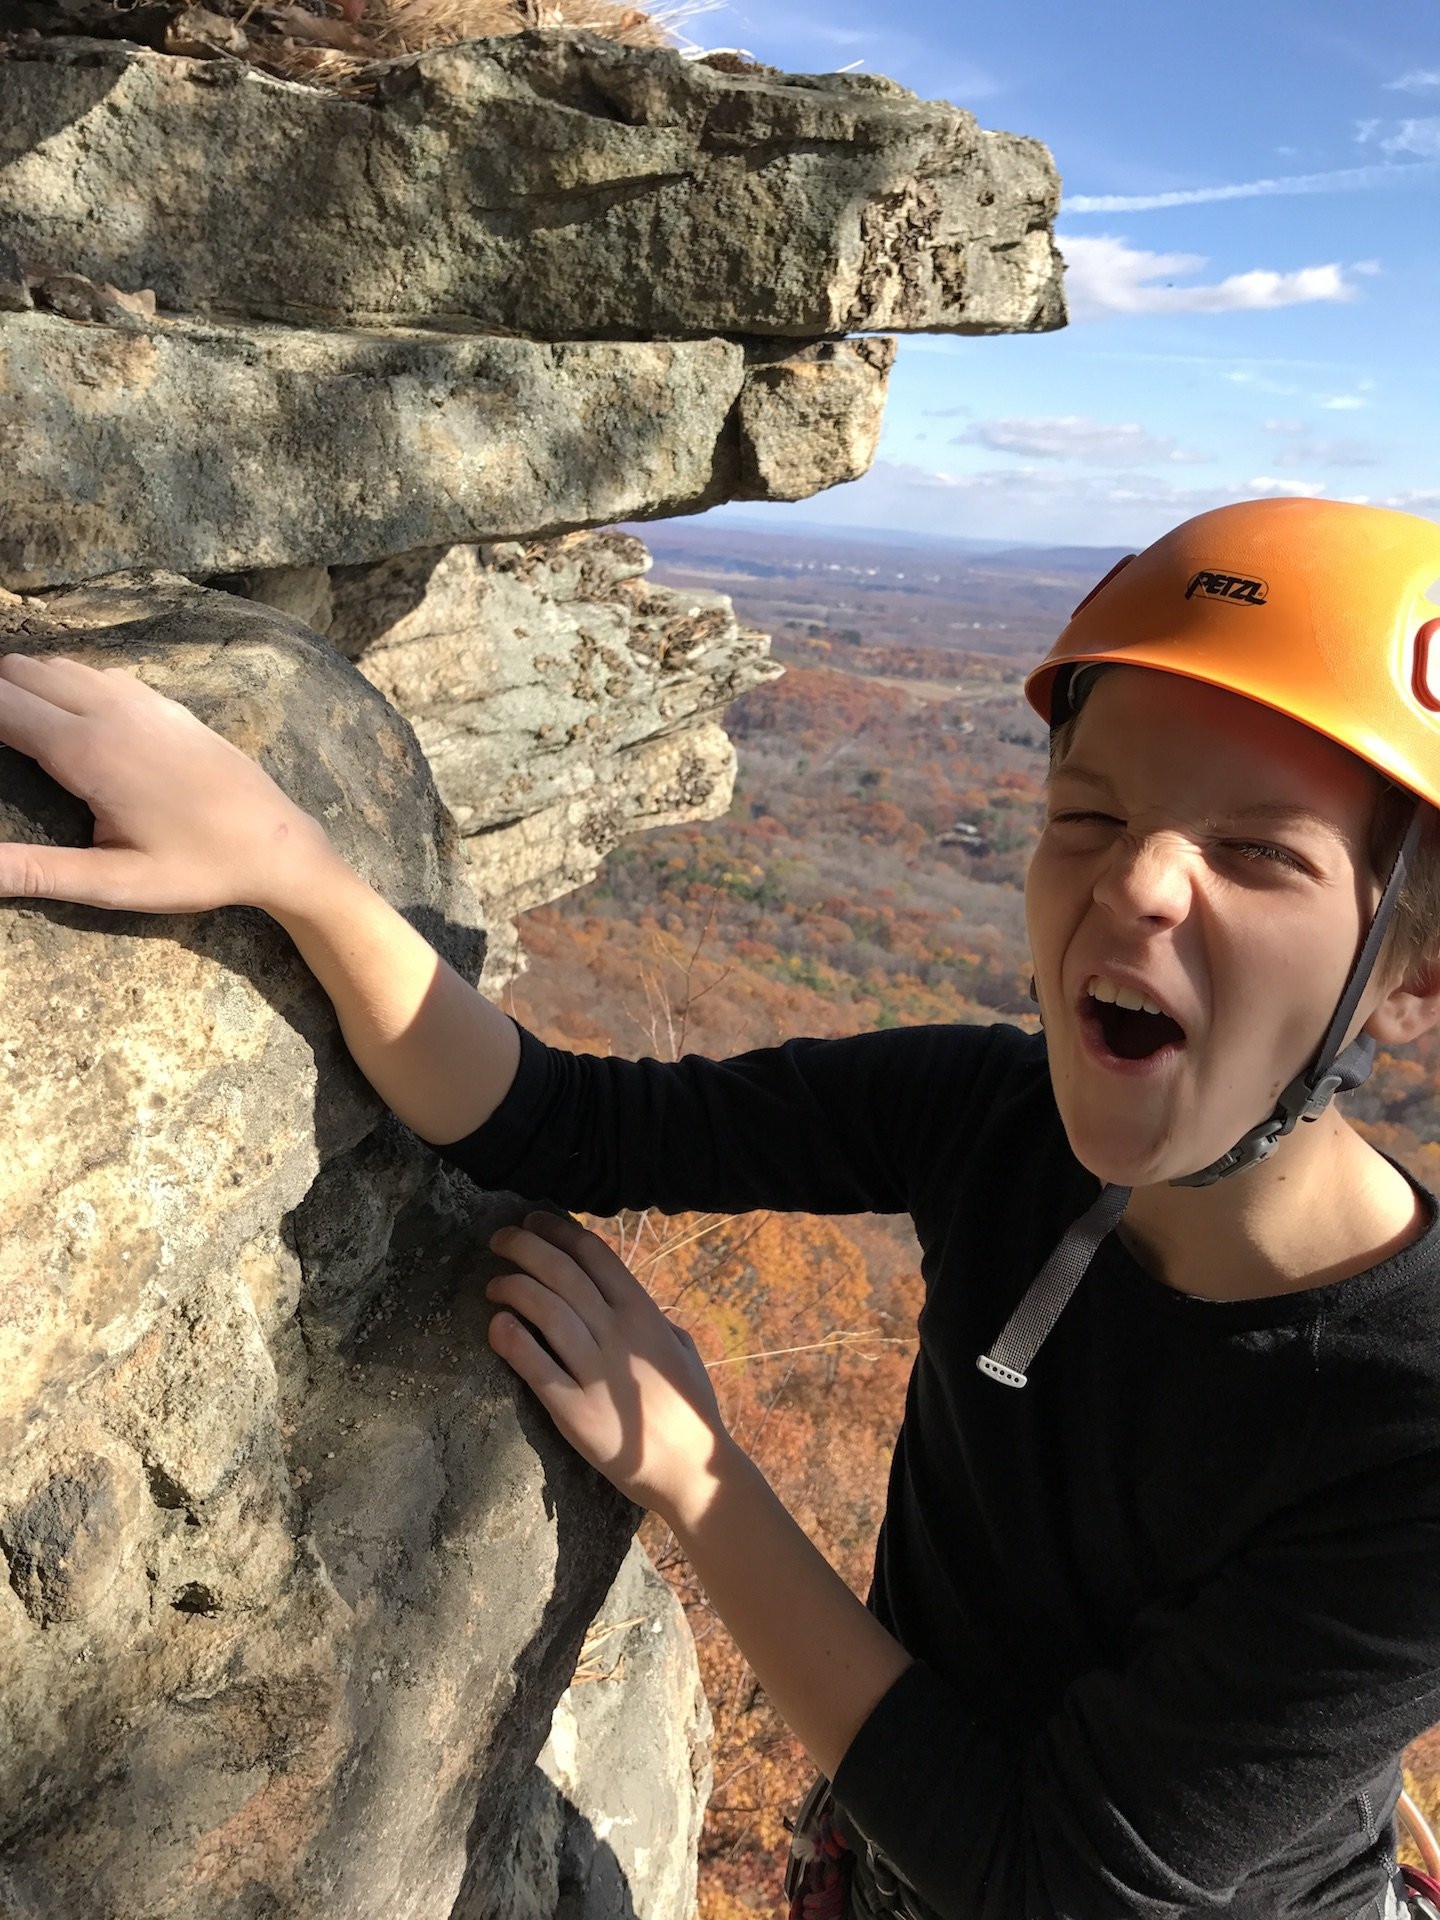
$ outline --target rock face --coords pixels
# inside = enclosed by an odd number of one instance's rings
[[[108,326],[39,311],[0,315],[0,442],[7,464],[0,521],[0,584],[22,593],[146,563],[198,576],[241,568],[360,563],[424,545],[507,538],[697,509],[723,499],[794,499],[864,472],[876,447],[891,355],[888,342],[839,342],[747,371],[745,351],[730,341],[558,344],[478,335],[340,332],[130,317]]]
[[[384,325],[442,316],[544,338],[758,335],[800,338],[872,330],[1026,331],[1063,324],[1060,267],[1049,233],[1059,198],[1055,168],[1039,142],[980,130],[972,116],[944,102],[923,102],[879,76],[723,73],[665,50],[628,48],[576,33],[526,34],[428,52],[391,65],[372,104],[270,79],[241,63],[181,60],[102,40],[13,43],[0,64],[0,240],[39,265],[153,290],[162,308],[317,323]],[[244,190],[236,194],[235,156],[244,155]]]
[[[405,555],[376,566],[333,570],[328,593],[328,636],[414,725],[439,789],[459,828],[491,939],[485,985],[501,984],[516,967],[511,917],[584,884],[624,833],[723,814],[733,787],[734,751],[717,718],[738,694],[776,675],[765,636],[738,626],[730,602],[719,594],[665,589],[644,581],[650,558],[638,539],[610,533]],[[263,579],[252,590],[277,591]]]
[[[633,1526],[634,1514],[523,1405],[484,1342],[488,1233],[517,1203],[470,1188],[382,1110],[346,1055],[327,1002],[273,922],[249,909],[176,920],[36,903],[0,915],[6,1022],[2,1159],[0,1438],[0,1910],[72,1920],[251,1915],[436,1920],[510,1848],[536,1755]],[[176,581],[142,578],[0,613],[0,642],[107,666],[121,658],[253,755],[328,829],[345,857],[473,978],[483,942],[449,822],[409,726],[326,641],[269,611]],[[22,757],[0,751],[0,837],[84,845],[86,812]]]
[[[695,1908],[697,1843],[710,1785],[710,1713],[700,1683],[694,1645],[681,1608],[637,1543],[633,1545],[591,1628],[574,1681],[558,1703],[549,1735],[531,1779],[511,1854],[491,1880],[489,1904],[456,1920],[689,1920]]]

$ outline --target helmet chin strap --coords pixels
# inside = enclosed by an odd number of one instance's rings
[[[1359,1086],[1369,1074],[1375,1054],[1374,1039],[1363,1033],[1342,1050],[1342,1043],[1373,972],[1403,882],[1423,830],[1424,807],[1417,801],[1372,921],[1313,1062],[1283,1089],[1269,1118],[1247,1132],[1231,1150],[1203,1169],[1167,1183],[1175,1187],[1205,1187],[1268,1158],[1297,1123],[1317,1119],[1337,1093]],[[1070,1226],[1020,1300],[991,1349],[977,1359],[978,1369],[1000,1384],[1023,1389],[1033,1359],[1090,1266],[1099,1245],[1118,1222],[1131,1195],[1128,1188],[1106,1184],[1091,1207]]]

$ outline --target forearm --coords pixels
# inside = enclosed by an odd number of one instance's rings
[[[757,1468],[733,1442],[726,1441],[681,1511],[665,1515],[716,1609],[776,1709],[822,1772],[832,1777],[856,1733],[891,1686],[912,1663],[910,1656],[854,1595],[787,1512]]]
[[[448,965],[414,928],[339,857],[321,851],[266,910],[282,925],[334,1005],[348,1050],[383,1102],[422,1139],[438,1145],[462,1138],[489,1117],[513,1083],[519,1057],[519,1039],[511,1021]]]

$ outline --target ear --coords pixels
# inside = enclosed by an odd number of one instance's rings
[[[1385,992],[1362,1027],[1383,1046],[1404,1045],[1414,1041],[1440,1022],[1440,958],[1428,958],[1416,963]]]

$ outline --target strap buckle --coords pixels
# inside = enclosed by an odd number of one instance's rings
[[[988,1354],[977,1357],[976,1364],[980,1371],[1001,1384],[1015,1388],[1023,1388],[1027,1383],[1028,1376],[1024,1373],[1005,1365]]]

